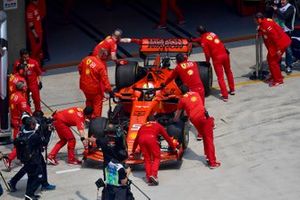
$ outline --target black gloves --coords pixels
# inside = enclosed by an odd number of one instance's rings
[[[209,111],[205,110],[205,113],[204,113],[207,119],[208,118],[210,117],[208,112]]]
[[[39,90],[41,90],[43,86],[41,80],[38,85]]]
[[[226,48],[225,49],[227,54],[230,55],[230,51]]]
[[[109,93],[109,97],[111,98],[115,98],[113,97],[115,96],[113,91],[110,91]]]
[[[179,118],[184,122],[187,122],[189,118],[187,117],[189,116],[183,116]]]

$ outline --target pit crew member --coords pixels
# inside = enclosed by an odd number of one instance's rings
[[[86,106],[91,106],[93,109],[93,113],[91,117],[92,118],[100,117],[102,113],[102,107],[103,103],[104,93],[109,93],[113,97],[112,89],[110,85],[105,62],[102,55],[106,54],[108,52],[102,48],[100,51],[101,57],[98,55],[85,57],[78,66],[78,70],[80,75],[80,88],[84,94],[86,98]]]
[[[200,72],[199,72],[197,63],[190,61],[187,60],[187,56],[184,55],[180,53],[176,55],[176,60],[177,64],[176,68],[172,71],[172,73],[167,79],[165,83],[161,85],[163,86],[168,84],[178,76],[179,76],[183,83],[183,84],[187,85],[190,90],[196,92],[198,92],[201,97],[203,105],[205,102],[205,92],[203,84],[200,77]]]
[[[161,155],[159,143],[158,143],[157,139],[159,135],[163,136],[163,137],[167,142],[170,148],[175,152],[176,148],[171,138],[167,133],[163,126],[159,124],[159,123],[155,121],[154,116],[149,116],[148,121],[148,122],[142,125],[139,130],[133,145],[132,153],[131,157],[132,156],[136,153],[137,146],[139,145],[142,153],[144,157],[145,168],[146,174],[146,180],[149,185],[157,185],[159,184],[158,177],[158,171],[160,163],[160,155]]]
[[[205,56],[206,60],[209,64],[211,58],[213,63],[213,64],[216,74],[221,92],[222,97],[223,101],[227,102],[228,100],[228,92],[224,78],[224,70],[226,75],[229,87],[229,94],[234,95],[235,93],[235,87],[233,74],[230,66],[230,62],[229,51],[227,50],[222,42],[216,34],[212,32],[208,32],[205,27],[201,26],[197,26],[197,32],[199,33],[200,37],[195,39],[192,39],[193,42],[198,42],[201,46],[203,49]]]
[[[20,58],[14,62],[14,72],[16,72],[16,69],[19,64],[22,64],[26,66],[25,69],[25,77],[28,87],[29,92],[31,92],[31,96],[33,100],[35,111],[41,111],[41,104],[40,91],[39,91],[42,87],[41,76],[42,72],[39,63],[35,60],[29,57],[29,52],[25,49],[21,49],[20,52]]]
[[[200,132],[203,138],[204,150],[205,155],[207,159],[208,166],[212,169],[220,166],[220,162],[216,161],[214,141],[213,140],[213,136],[214,118],[209,116],[203,105],[201,98],[199,94],[195,92],[189,92],[188,87],[182,84],[181,89],[183,96],[180,98],[177,111],[175,112],[174,121],[178,121],[183,109],[185,111],[190,120],[197,130],[199,136]]]
[[[257,13],[255,16],[255,20],[258,26],[257,28],[259,35],[260,33],[263,37],[264,43],[268,51],[267,56],[267,61],[268,63],[271,76],[269,80],[269,86],[272,87],[277,86],[281,84],[283,84],[283,76],[282,76],[279,63],[282,58],[283,54],[290,45],[291,44],[291,40],[290,38],[277,23],[272,20],[272,19],[267,18],[266,19],[262,13]]]
[[[23,112],[31,113],[31,110],[27,102],[26,95],[27,87],[25,82],[21,81],[20,81],[16,83],[16,92],[10,95],[10,99],[9,103],[11,116],[11,124],[13,131],[13,138],[14,140],[17,136],[21,127],[22,122],[21,120],[21,116]],[[11,169],[11,163],[16,157],[16,148],[13,148],[12,152],[3,158],[4,163],[6,168],[9,170]]]
[[[48,162],[54,165],[58,165],[59,164],[56,158],[57,154],[62,147],[67,144],[68,150],[68,163],[71,164],[78,165],[82,163],[75,157],[75,152],[76,140],[70,128],[72,126],[76,126],[79,133],[82,141],[85,147],[87,144],[87,140],[88,136],[84,129],[84,124],[86,119],[92,114],[93,110],[91,107],[87,107],[83,110],[77,107],[72,107],[67,109],[55,112],[53,115],[53,120],[54,120],[53,124],[60,139],[56,144],[51,151],[48,156]]]

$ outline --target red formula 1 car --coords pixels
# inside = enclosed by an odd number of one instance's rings
[[[143,66],[139,66],[138,62],[134,61],[130,61],[124,65],[119,65],[116,67],[115,78],[116,84],[114,100],[116,104],[113,111],[109,109],[108,114],[108,118],[101,117],[94,120],[90,123],[89,134],[98,137],[103,137],[107,132],[108,123],[115,125],[117,132],[122,132],[125,136],[126,145],[129,155],[132,151],[133,143],[139,129],[146,121],[148,116],[153,115],[166,129],[169,135],[179,143],[177,152],[171,152],[167,147],[167,143],[161,139],[161,162],[181,160],[185,149],[188,147],[189,139],[189,125],[188,120],[183,117],[179,122],[175,123],[171,121],[177,108],[178,100],[181,94],[179,87],[182,81],[174,80],[164,88],[160,87],[170,75],[175,65],[175,55],[178,53],[184,53],[188,55],[191,54],[192,46],[187,39],[169,39],[148,38],[140,40],[140,55],[144,62]],[[210,65],[205,62],[198,62],[201,78],[205,88],[206,96],[209,95],[212,84],[212,69]],[[99,161],[103,161],[103,152],[93,145],[85,151],[84,158]],[[143,156],[140,154],[126,161],[127,164],[139,164],[143,163]]]

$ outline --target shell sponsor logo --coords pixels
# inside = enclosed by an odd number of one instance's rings
[[[134,140],[136,138],[137,134],[137,132],[132,132],[129,136],[130,141],[131,140]]]
[[[209,35],[205,38],[208,40],[213,40],[213,37]]]
[[[68,110],[69,115],[70,114],[73,114],[75,111],[72,109]]]
[[[187,74],[188,72],[188,76],[189,74],[190,76],[194,74],[193,70],[188,70]]]
[[[89,65],[91,64],[92,60],[91,59],[87,59],[86,64]]]
[[[86,69],[85,72],[86,75],[89,75],[90,73],[90,69]]]
[[[197,97],[196,96],[192,96],[191,98],[191,102],[196,102],[197,101]]]

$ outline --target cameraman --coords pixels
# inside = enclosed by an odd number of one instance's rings
[[[96,143],[97,147],[101,148],[104,157],[103,168],[105,168],[111,160],[111,159],[115,157],[116,153],[120,151],[120,150],[124,150],[126,151],[127,149],[124,137],[124,133],[113,125],[114,124],[108,124],[107,128],[104,131],[104,135],[103,137],[95,138],[93,135],[87,140],[92,143]]]
[[[47,149],[47,146],[49,142],[51,134],[53,130],[52,125],[52,120],[45,117],[44,118],[44,114],[42,111],[38,111],[33,113],[33,116],[36,120],[39,125],[39,133],[41,138],[43,142],[42,147],[42,151]],[[42,188],[40,189],[45,190],[55,190],[56,186],[48,183],[47,168],[45,161],[43,157],[39,157],[41,158],[42,174],[43,176],[41,182]],[[17,182],[26,174],[26,170],[24,165],[13,178],[12,177],[8,183],[10,187],[10,192],[15,192],[17,191],[16,186]],[[23,116],[23,122],[24,121],[26,116]]]
[[[116,151],[114,156],[105,168],[104,170],[106,179],[106,186],[104,189],[104,200],[127,200],[128,184],[128,175],[130,174],[131,170],[130,168],[125,169],[124,165],[123,164],[128,157],[127,151],[123,149],[122,149],[117,152]]]
[[[43,159],[42,153],[43,139],[40,135],[39,125],[34,117],[28,116],[22,119],[24,125],[21,129],[19,137],[14,141],[15,147],[16,145],[18,159],[24,164],[23,169],[27,174],[28,178],[25,196],[25,200],[35,200],[41,197],[34,194],[35,192],[41,184],[43,177],[42,161]]]
[[[265,17],[270,18],[272,18],[274,13],[273,5],[274,6],[280,7],[280,0],[266,0],[265,3]]]
[[[289,0],[281,0],[279,6],[275,5],[272,6],[274,11],[273,18],[282,28],[285,33],[291,37],[292,31],[294,30],[294,26],[296,13],[296,9],[293,5],[289,3]],[[292,53],[291,47],[290,46],[286,49],[285,53],[286,73],[288,75],[292,73],[293,54]]]
[[[128,157],[127,149],[122,130],[112,124],[108,124],[107,128],[104,131],[104,136],[96,139],[93,135],[88,140],[89,142],[96,143],[98,148],[101,148],[104,157],[103,168],[104,178],[106,185],[102,193],[102,200],[124,200],[128,199],[128,194],[131,198],[132,193],[129,191],[128,182],[128,176],[131,172],[130,168],[125,169],[123,164]]]

